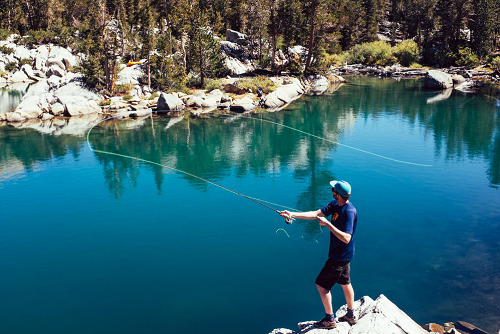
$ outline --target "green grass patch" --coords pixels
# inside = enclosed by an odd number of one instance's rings
[[[128,94],[134,87],[134,85],[132,84],[119,84],[114,86],[114,93],[117,94]]]
[[[131,99],[132,99],[132,95],[128,94],[127,94],[122,97],[123,99],[123,100],[127,101]]]
[[[238,87],[254,93],[258,92],[257,91],[260,87],[264,93],[268,94],[272,92],[277,88],[273,81],[268,78],[269,77],[263,76],[258,76],[254,78],[247,78],[238,80]]]
[[[157,92],[153,92],[148,99],[149,100],[153,100],[158,97],[159,97],[159,93]]]
[[[205,79],[205,86],[204,88],[208,91],[210,91],[216,89],[220,89],[222,85],[222,80],[214,79]]]
[[[111,105],[111,101],[109,100],[104,100],[102,101],[101,101],[99,105],[102,107],[103,106],[107,106]]]
[[[0,29],[0,40],[2,40],[2,41],[7,39],[7,37],[8,37],[13,33],[10,30],[6,29]]]

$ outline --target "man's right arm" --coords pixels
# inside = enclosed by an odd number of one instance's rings
[[[280,215],[285,218],[295,218],[299,219],[312,220],[317,218],[318,217],[324,217],[324,215],[321,210],[322,209],[319,209],[315,211],[301,212],[290,212],[287,210],[282,211],[281,210]]]

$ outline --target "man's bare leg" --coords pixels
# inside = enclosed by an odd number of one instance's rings
[[[330,290],[328,290],[316,284],[318,290],[325,310],[326,315],[327,314],[333,314],[332,301]]]
[[[354,309],[354,291],[351,284],[346,284],[348,285],[341,285],[344,292],[345,297],[348,308],[352,310]]]

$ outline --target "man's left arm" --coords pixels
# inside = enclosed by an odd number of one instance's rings
[[[341,231],[332,224],[324,217],[317,217],[318,221],[321,226],[325,226],[341,241],[347,244],[349,243],[352,237],[353,236],[349,233]]]

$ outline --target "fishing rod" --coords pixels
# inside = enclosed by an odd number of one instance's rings
[[[281,212],[268,205],[264,204],[265,203],[296,211],[301,211],[296,209],[291,208],[281,205],[245,195],[229,188],[208,180],[194,174],[169,166],[160,164],[152,161],[126,155],[93,149],[90,144],[89,137],[93,128],[105,121],[111,120],[116,118],[112,116],[101,121],[91,127],[87,134],[87,143],[90,150],[99,153],[113,155],[136,160],[161,166],[175,171],[201,180],[248,199],[269,209],[281,215]],[[432,165],[428,165],[404,161],[395,159],[347,145],[297,129],[286,125],[261,118],[260,119],[244,115],[240,113],[235,114],[235,113],[226,114],[210,112],[206,112],[205,114],[228,116],[237,116],[240,118],[252,119],[252,120],[264,122],[279,126],[325,141],[355,150],[367,154],[395,162],[425,167],[432,167]],[[291,224],[296,219],[289,217],[284,217],[287,224]]]

